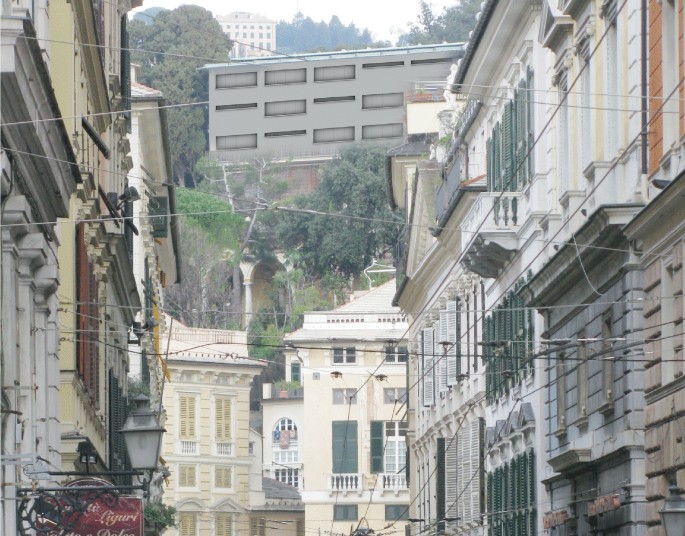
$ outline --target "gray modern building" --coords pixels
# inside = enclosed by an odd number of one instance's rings
[[[344,146],[359,142],[386,140],[396,144],[406,135],[406,117],[405,104],[408,99],[441,99],[445,78],[451,67],[463,54],[463,44],[435,45],[248,58],[225,64],[206,65],[209,76],[209,151],[224,162],[242,161],[256,155],[267,155],[272,158],[308,158],[334,155]]]

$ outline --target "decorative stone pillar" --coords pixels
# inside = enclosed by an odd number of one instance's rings
[[[244,280],[245,300],[245,327],[248,327],[252,319],[252,280],[247,278]]]

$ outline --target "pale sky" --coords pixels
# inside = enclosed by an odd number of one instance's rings
[[[394,43],[399,35],[407,31],[410,23],[416,22],[419,11],[419,0],[340,0],[336,1],[328,0],[250,0],[237,2],[222,0],[144,0],[143,6],[136,11],[158,6],[173,9],[183,4],[192,4],[199,5],[217,15],[227,14],[233,11],[244,11],[262,15],[270,19],[291,21],[297,10],[301,11],[306,17],[310,17],[316,22],[323,20],[328,23],[332,15],[337,15],[343,24],[347,25],[353,22],[358,28],[368,28],[376,40],[389,40]],[[435,13],[441,13],[444,6],[456,4],[457,0],[430,0]]]

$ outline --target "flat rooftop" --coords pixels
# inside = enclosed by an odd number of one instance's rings
[[[228,63],[207,64],[202,68],[207,69],[224,68],[237,65],[247,65],[251,64],[262,65],[278,64],[305,61],[316,61],[372,57],[380,57],[427,53],[454,52],[463,52],[465,48],[465,43],[445,43],[443,44],[406,46],[405,47],[371,48],[355,50],[350,50],[282,55],[275,54],[272,56],[237,58]]]

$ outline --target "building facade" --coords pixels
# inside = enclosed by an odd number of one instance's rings
[[[305,532],[324,531],[347,533],[351,525],[380,530],[389,523],[406,524],[409,508],[409,492],[406,482],[406,437],[405,405],[407,349],[402,339],[407,325],[398,308],[390,305],[395,285],[394,280],[356,297],[347,304],[334,310],[306,314],[302,328],[286,336],[286,364],[289,376],[299,374],[304,390],[304,418],[296,433],[303,450],[302,497],[305,504]],[[278,422],[274,431],[281,441],[293,434],[284,418],[285,428]]]
[[[652,536],[665,536],[659,513],[673,483],[680,490],[685,489],[685,479],[681,459],[683,450],[676,431],[681,429],[685,410],[683,403],[683,350],[682,337],[684,272],[683,267],[683,213],[682,208],[684,180],[683,158],[685,126],[682,76],[685,71],[684,6],[683,1],[665,2],[650,1],[648,5],[649,97],[648,175],[650,186],[647,197],[650,202],[626,228],[626,237],[633,243],[643,274],[644,302],[642,313],[644,330],[638,338],[643,340],[645,411],[645,488],[647,535]]]
[[[405,99],[418,83],[432,88],[436,79],[444,77],[450,66],[461,55],[462,46],[457,44],[303,54],[248,59],[227,64],[208,65],[210,110],[209,129],[209,152],[222,162],[242,162],[258,155],[273,159],[306,158],[335,155],[344,146],[359,142],[368,143],[399,140],[406,134]]]
[[[261,16],[246,12],[235,11],[226,15],[218,15],[216,18],[224,32],[231,41],[230,58],[240,58],[260,56],[271,56],[277,51],[276,37],[277,21]]]
[[[181,536],[196,536],[205,535],[228,536],[247,532],[251,526],[250,503],[250,469],[253,461],[250,453],[249,392],[253,377],[259,373],[264,364],[247,358],[247,336],[245,332],[189,328],[174,322],[168,329],[170,333],[168,360],[169,379],[163,388],[163,404],[167,414],[162,455],[168,464],[171,473],[170,484],[165,490],[163,502],[177,509],[177,526],[172,533]]]
[[[32,479],[22,472],[22,466],[33,466],[40,457],[54,468],[60,466],[59,355],[59,293],[61,280],[58,257],[61,245],[56,220],[68,216],[69,201],[82,179],[69,138],[70,132],[62,119],[50,75],[51,59],[38,40],[49,36],[47,2],[3,2],[0,14],[0,90],[2,148],[0,152],[0,222],[1,226],[0,263],[0,376],[2,413],[0,423],[0,534],[17,534],[22,523],[17,517],[17,487],[30,488]],[[55,479],[40,480],[41,485],[55,484]]]

